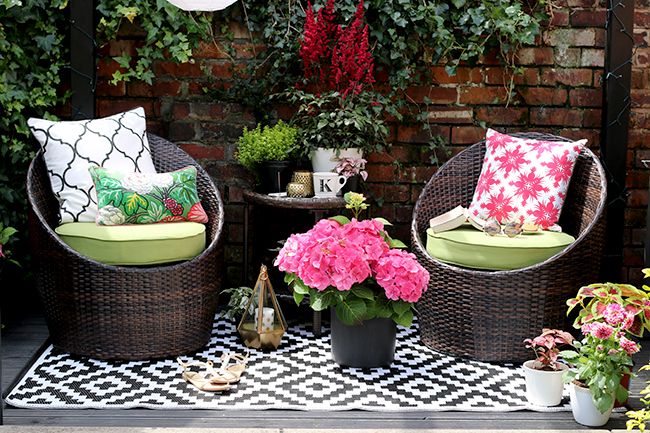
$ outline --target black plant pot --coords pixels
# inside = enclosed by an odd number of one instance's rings
[[[396,324],[391,318],[376,318],[365,321],[361,324],[352,326],[342,323],[336,314],[335,310],[332,306],[330,310],[331,320],[331,341],[332,359],[341,366],[360,368],[371,368],[388,367],[393,362],[396,342]]]
[[[360,182],[361,176],[359,175],[354,175],[349,178],[348,178],[346,183],[337,194],[339,196],[343,196],[345,193],[350,192],[359,192]]]
[[[296,167],[296,160],[290,161],[267,161],[261,164],[260,163],[259,172],[260,182],[259,191],[265,194],[282,192],[286,192],[286,186],[291,180],[292,175]]]

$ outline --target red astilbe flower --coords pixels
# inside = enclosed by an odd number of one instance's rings
[[[364,15],[363,0],[360,1],[351,24],[344,30],[340,30],[338,41],[333,50],[332,57],[331,75],[338,89],[344,98],[350,93],[357,96],[363,89],[364,85],[371,85],[375,82],[373,74],[374,65],[370,50],[368,39],[368,25],[364,25]]]
[[[364,86],[370,86],[375,82],[373,74],[374,66],[368,39],[368,25],[364,23],[364,13],[363,0],[359,2],[351,24],[344,29],[334,23],[334,0],[329,0],[326,6],[320,9],[315,17],[311,3],[308,6],[300,52],[303,62],[303,73],[305,80],[315,82],[316,89],[335,89],[339,91],[344,99],[348,95],[357,95],[363,90]]]
[[[332,51],[332,41],[336,39],[337,35],[337,27],[334,23],[334,6],[335,0],[329,0],[326,6],[320,9],[315,17],[311,3],[308,3],[308,9],[306,13],[306,17],[303,35],[303,39],[299,41],[301,46],[300,53],[303,61],[304,77],[308,80],[315,76],[322,82],[326,81],[326,77],[323,65],[330,59]]]

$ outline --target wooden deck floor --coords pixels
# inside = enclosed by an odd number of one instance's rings
[[[546,413],[523,411],[504,413],[435,412],[382,413],[359,411],[331,412],[310,412],[279,410],[251,411],[218,411],[214,410],[170,411],[141,409],[119,410],[48,410],[20,409],[4,405],[4,425],[19,425],[109,427],[237,428],[266,428],[285,429],[292,428],[315,429],[381,429],[492,430],[589,430],[575,423],[570,412]],[[28,365],[48,338],[47,328],[41,314],[33,313],[7,323],[2,338],[2,388],[5,394],[22,369]],[[642,375],[632,383],[629,407],[636,409],[643,407],[638,399],[639,391],[645,387],[645,381],[650,379],[650,374],[641,371]],[[614,413],[604,429],[611,430],[625,429],[626,416],[622,413]],[[644,350],[635,356],[636,368],[648,362],[650,351],[650,341],[646,341]]]

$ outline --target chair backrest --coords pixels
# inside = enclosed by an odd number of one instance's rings
[[[429,220],[459,205],[468,207],[472,199],[480,174],[485,152],[485,141],[481,141],[463,150],[440,167],[423,189],[415,205],[413,217],[414,228],[421,239],[429,225]],[[577,238],[586,233],[604,211],[606,202],[606,180],[603,168],[595,154],[585,147],[579,156],[572,176],[559,223],[563,230]],[[565,138],[547,134],[533,133],[514,133],[513,135],[521,138],[551,141],[571,141]]]

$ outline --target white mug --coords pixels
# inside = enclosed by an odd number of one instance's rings
[[[332,172],[313,172],[314,193],[316,197],[335,197],[339,190],[344,186],[347,181],[345,177]]]

